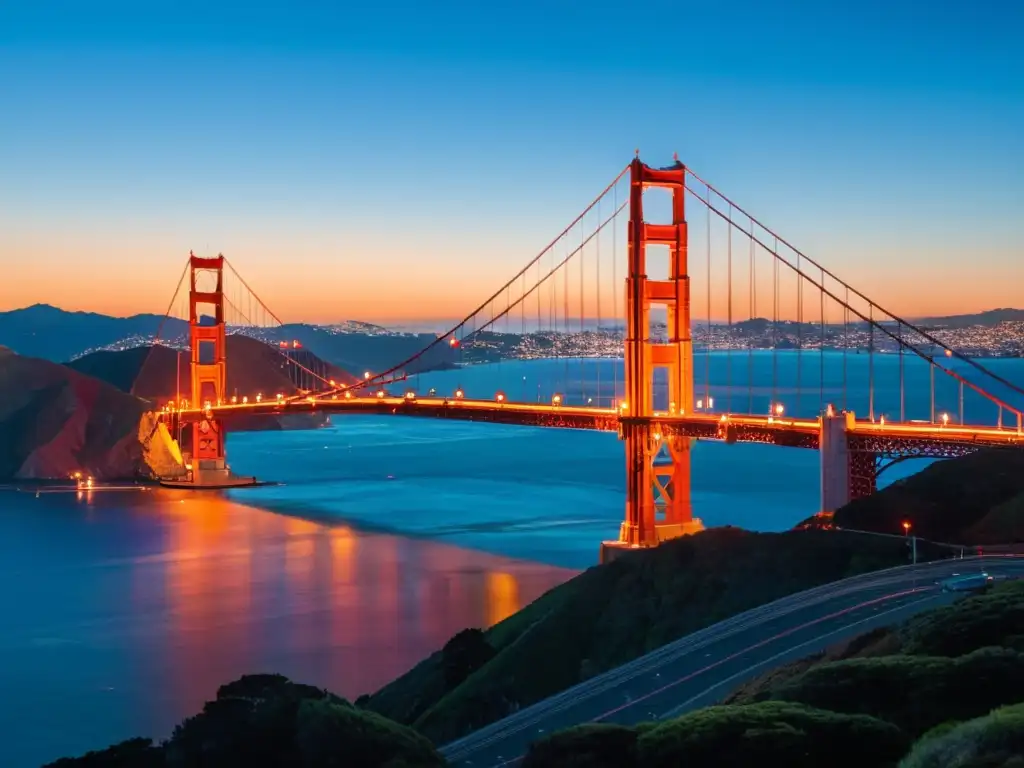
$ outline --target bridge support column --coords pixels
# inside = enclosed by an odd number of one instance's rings
[[[232,475],[226,461],[225,429],[222,422],[214,417],[211,409],[224,402],[226,390],[226,332],[223,289],[224,257],[202,258],[190,253],[190,307],[189,311],[190,345],[191,404],[203,409],[202,416],[191,425],[191,439],[190,473],[188,482],[170,481],[164,484],[200,488],[221,488],[255,484],[255,478],[240,478]]]
[[[855,415],[851,412],[839,412],[827,411],[821,415],[819,442],[819,452],[821,479],[821,514],[830,515],[851,500],[851,475],[852,455],[849,444],[849,434],[855,426]]]
[[[625,399],[619,406],[626,457],[626,509],[618,540],[602,544],[601,559],[604,563],[620,550],[654,546],[662,541],[702,530],[702,521],[693,518],[690,493],[691,447],[689,438],[665,435],[657,420],[654,399],[654,371],[661,368],[667,372],[668,396],[665,410],[672,415],[694,409],[693,363],[690,316],[690,294],[685,207],[685,167],[678,162],[666,169],[654,169],[635,159],[631,166],[631,180],[628,266],[626,284]],[[643,220],[643,190],[648,187],[668,188],[672,198],[672,224],[650,224]],[[669,258],[667,279],[650,279],[647,274],[647,246],[667,247]],[[652,306],[666,308],[668,340],[656,344],[650,337],[650,315]]]

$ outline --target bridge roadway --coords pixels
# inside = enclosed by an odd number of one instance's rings
[[[983,569],[997,576],[1024,577],[1024,556],[1003,555],[957,559],[895,568],[855,577],[799,593],[744,613],[687,636],[631,662],[582,683],[442,747],[441,751],[453,767],[480,768],[518,765],[531,742],[545,734],[582,723],[599,722],[630,724],[674,717],[691,710],[716,703],[741,684],[774,667],[804,657],[869,630],[902,621],[924,610],[953,602],[959,595],[941,592],[935,581]]]
[[[322,397],[306,396],[215,406],[209,409],[212,416],[224,420],[229,429],[231,416],[239,413],[272,415],[286,412],[303,412],[387,414],[605,431],[616,431],[631,420],[628,411],[616,409],[447,397],[343,396]],[[682,415],[656,412],[652,420],[665,435],[744,442],[752,442],[817,449],[820,431],[819,420],[755,415],[696,413]],[[857,419],[853,432],[856,436],[922,442],[940,446],[1024,446],[1024,433],[1017,428],[875,422]],[[202,419],[205,411],[193,408],[174,412],[185,422]]]

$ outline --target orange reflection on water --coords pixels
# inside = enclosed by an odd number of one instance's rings
[[[571,570],[519,561],[430,541],[375,533],[276,514],[214,494],[187,494],[162,491],[144,494],[145,523],[160,532],[159,551],[135,558],[131,572],[133,611],[147,627],[145,648],[139,648],[151,694],[137,706],[159,708],[153,715],[166,731],[213,696],[218,686],[249,672],[279,672],[293,679],[322,686],[350,698],[378,689],[435,651],[462,628],[491,626],[576,573]]]
[[[491,572],[486,574],[488,626],[499,623],[516,612],[522,607],[519,596],[519,586],[515,577],[508,573],[500,572]]]

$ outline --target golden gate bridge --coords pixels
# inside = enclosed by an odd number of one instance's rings
[[[959,353],[930,332],[884,308],[783,238],[676,159],[670,167],[653,168],[636,157],[564,230],[490,297],[419,351],[387,369],[339,379],[293,353],[295,345],[267,333],[284,325],[224,258],[190,256],[167,314],[188,320],[187,391],[161,406],[162,435],[182,458],[178,485],[219,489],[254,481],[234,477],[226,464],[226,433],[238,415],[303,412],[388,414],[616,432],[626,448],[626,504],[618,539],[601,550],[645,547],[702,529],[689,500],[693,440],[758,443],[819,451],[822,515],[874,491],[883,468],[908,458],[951,458],[988,447],[1024,447],[1024,389],[988,365]],[[508,382],[486,392],[456,386],[441,394],[407,385],[439,350],[454,365],[513,356],[559,361],[530,394],[512,365]],[[228,393],[227,337],[235,333],[262,338],[278,351],[297,386],[288,392]],[[899,395],[886,413],[875,397],[885,374],[899,378],[884,384]],[[865,412],[856,413],[851,402],[866,393]],[[907,403],[926,394],[927,404]]]

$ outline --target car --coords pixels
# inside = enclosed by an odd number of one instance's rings
[[[955,574],[950,578],[944,580],[939,583],[943,592],[979,592],[988,589],[994,583],[994,577],[984,572],[964,575]]]

